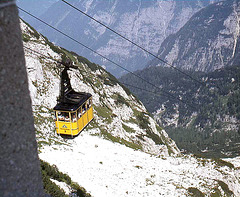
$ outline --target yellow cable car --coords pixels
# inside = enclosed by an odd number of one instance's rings
[[[69,77],[67,71],[70,68],[77,68],[72,66],[70,62],[67,63],[62,63],[65,67],[61,74],[61,80],[60,95],[57,101],[58,101],[57,105],[54,108],[56,119],[55,123],[56,127],[56,132],[64,137],[65,136],[69,136],[73,137],[78,135],[90,122],[93,118],[92,95],[89,93],[80,92],[76,92],[72,89]]]

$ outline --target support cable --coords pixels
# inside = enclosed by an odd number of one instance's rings
[[[175,99],[176,101],[176,99],[185,104],[196,110],[197,110],[196,107],[195,107],[192,105],[172,95],[165,91],[163,91],[160,89],[163,93],[159,93],[144,89],[144,88],[137,87],[123,82],[118,81],[114,81],[121,84],[127,86],[142,90],[146,92],[147,92],[160,96],[164,96],[170,98],[171,95],[171,99]],[[47,59],[52,60],[58,63],[63,63],[55,59],[42,54],[43,53],[41,53],[30,48],[25,46],[22,46],[26,49],[37,54],[42,56]],[[167,94],[167,95],[162,94],[164,93]],[[137,74],[136,76],[138,76]]]
[[[194,78],[190,75],[184,72],[180,69],[179,69],[166,61],[160,58],[156,55],[144,48],[138,44],[137,44],[131,40],[114,30],[101,22],[93,17],[84,12],[78,8],[74,6],[68,2],[64,0],[61,0],[61,1],[78,11],[88,17],[92,20],[98,23],[103,26],[107,29],[114,33],[125,40],[129,42],[135,46],[139,48],[145,52],[149,54],[155,58],[159,60],[165,64],[176,70],[182,74],[188,77],[194,81],[204,86],[206,86],[205,83]]]

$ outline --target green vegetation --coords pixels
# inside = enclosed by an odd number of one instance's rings
[[[139,127],[145,130],[147,134],[146,136],[153,140],[156,144],[163,144],[163,142],[161,138],[161,137],[153,132],[149,125],[150,125],[149,120],[149,118],[146,113],[142,112],[138,112],[137,118]],[[142,137],[140,136],[139,136],[140,138]]]
[[[98,106],[94,106],[94,108],[99,116],[105,118],[105,121],[110,124],[112,121],[112,112],[110,108],[109,110],[109,108],[105,106],[106,107]]]
[[[131,91],[125,86],[121,84],[120,83],[121,86],[127,94],[128,95],[132,95]],[[133,95],[138,102],[139,102],[139,99]]]
[[[158,137],[160,136],[154,133],[150,130],[147,130],[147,136],[152,139],[155,143],[159,145],[164,144],[161,138],[162,137]]]
[[[93,71],[95,71],[99,69],[103,69],[98,65],[96,64],[91,62],[87,59],[83,57],[78,55],[78,54],[74,52],[70,52],[77,57],[78,61],[82,63],[87,64],[89,68]]]
[[[72,182],[71,178],[68,175],[61,172],[60,172],[56,166],[52,166],[46,162],[41,160],[40,160],[42,175],[43,183],[45,192],[49,194],[53,197],[66,197],[69,195],[66,195],[64,191],[58,187],[55,183],[50,180],[51,178],[60,182],[64,182],[72,188],[72,194],[74,193],[79,197],[90,197],[92,196],[88,193],[86,191],[83,187],[80,186],[76,183]]]
[[[216,186],[213,190],[213,191],[210,196],[211,197],[222,197],[221,192]]]
[[[135,150],[142,150],[142,146],[139,144],[133,143],[135,142],[130,142],[126,140],[119,137],[116,137],[112,135],[105,130],[101,130],[101,133],[105,139],[107,139],[113,142],[119,143],[124,145]]]
[[[227,184],[222,181],[218,180],[217,181],[219,185],[225,193],[227,197],[229,197],[233,195],[233,193],[229,188]]]
[[[28,33],[37,39],[41,38],[40,37],[40,34],[29,24],[21,18],[21,20],[33,31],[29,31]]]
[[[150,67],[135,73],[143,77],[162,89],[162,91],[170,92],[173,96],[177,98],[181,97],[183,101],[189,105],[182,103],[177,100],[164,95],[159,89],[153,89],[150,85],[143,82],[136,77],[129,74],[119,79],[128,84],[136,84],[143,89],[155,91],[160,94],[153,94],[131,87],[128,88],[136,95],[137,95],[150,112],[154,112],[164,105],[165,109],[159,116],[164,127],[171,138],[176,142],[178,147],[192,153],[202,153],[209,157],[225,157],[224,153],[231,153],[232,157],[238,155],[240,136],[240,129],[239,125],[240,119],[240,91],[239,87],[240,79],[240,66],[232,66],[210,73],[184,71],[188,74],[200,81],[205,78],[206,87],[200,85],[192,82],[192,80],[180,74],[171,68],[159,67]],[[173,119],[176,113],[178,114],[177,123],[177,128],[173,125],[164,126],[167,124],[167,119]],[[225,117],[230,117],[236,120],[232,121]],[[208,150],[203,152],[201,150]]]
[[[134,133],[137,132],[133,129],[124,124],[122,124],[123,129],[127,132],[130,133]]]
[[[121,104],[121,105],[125,104],[126,106],[130,107],[130,103],[129,105],[128,101],[124,100],[126,99],[124,98],[119,94],[118,93],[116,97],[118,98],[115,98],[115,103],[116,105]]]
[[[137,119],[139,123],[140,128],[147,130],[151,129],[150,128],[149,126],[150,122],[149,124],[149,119],[147,115],[148,114],[146,114],[143,112],[137,112]]]
[[[29,35],[22,33],[22,40],[25,42],[31,41],[30,40],[31,37]]]
[[[230,168],[234,168],[234,165],[231,163],[218,158],[213,158],[212,161],[214,161],[217,165],[218,166],[226,166]]]
[[[204,197],[205,196],[201,191],[196,188],[192,187],[189,187],[188,189],[189,195],[193,196],[194,197]]]

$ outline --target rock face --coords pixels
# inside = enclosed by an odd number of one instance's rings
[[[70,0],[68,2],[105,24],[124,36],[146,49],[156,54],[162,41],[169,35],[178,31],[188,20],[192,15],[212,1],[207,0],[187,1],[180,1],[176,0],[166,1],[149,1],[141,0],[137,1],[123,0],[106,1],[90,0],[80,1]],[[143,68],[148,61],[152,58],[146,53],[109,31],[104,27],[88,18],[65,4],[61,0],[49,8],[47,12],[42,15],[42,19],[93,49],[99,53],[113,60],[132,71]],[[91,52],[79,46],[62,36],[57,34],[47,27],[41,24],[36,23],[32,23],[33,26],[44,35],[45,35],[52,41],[63,47],[81,54],[91,60],[100,64],[106,66],[107,70],[117,76],[123,75],[124,71],[115,66]]]
[[[31,101],[28,88],[28,83],[24,57],[21,33],[19,25],[19,19],[17,13],[16,5],[10,5],[11,1],[1,2],[0,6],[7,2],[7,7],[0,8],[0,55],[1,53],[0,62],[0,114],[0,122],[1,126],[0,135],[0,167],[1,171],[0,176],[0,196],[43,196],[43,189],[37,150],[37,145],[35,137],[33,116],[32,114]]]
[[[224,66],[235,65],[239,62],[239,30],[240,2],[235,0],[229,0],[213,4],[203,9],[194,15],[177,33],[170,36],[163,42],[158,53],[158,57],[164,59],[172,65],[180,68],[198,71],[204,71],[209,72],[224,67]],[[148,66],[160,65],[162,64],[158,61],[153,60]]]
[[[32,101],[35,120],[35,124],[40,150],[42,145],[46,144],[52,144],[62,142],[61,138],[55,135],[54,114],[52,110],[55,105],[59,93],[60,75],[60,68],[57,68],[57,63],[46,57],[53,58],[59,61],[63,58],[70,58],[78,68],[73,72],[68,71],[71,78],[71,82],[74,89],[79,92],[87,92],[93,94],[94,114],[94,120],[86,130],[92,135],[101,136],[112,141],[120,143],[132,148],[153,154],[162,155],[177,154],[179,151],[174,142],[168,136],[165,131],[158,126],[141,102],[135,96],[131,94],[129,90],[120,84],[116,78],[99,66],[76,54],[55,46],[29,26],[22,22],[21,24],[22,28],[24,44],[27,47],[38,52],[35,53],[26,49],[25,54],[29,79],[29,87],[31,94]],[[45,55],[45,57],[40,55],[38,53]]]

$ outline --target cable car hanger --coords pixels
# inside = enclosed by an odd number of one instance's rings
[[[61,64],[64,68],[61,73],[61,78],[59,96],[57,99],[57,104],[54,108],[56,120],[55,119],[56,130],[57,134],[59,134],[63,137],[69,136],[73,137],[79,135],[84,128],[93,120],[93,115],[92,96],[90,93],[82,92],[77,92],[72,88],[69,76],[67,71],[71,69],[78,69],[78,67],[73,65],[72,60],[68,59],[57,64],[60,68]]]

